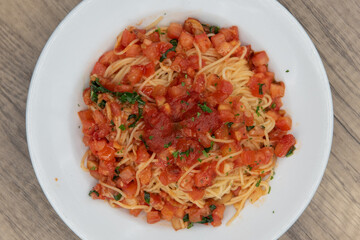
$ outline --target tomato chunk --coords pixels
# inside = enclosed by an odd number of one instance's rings
[[[294,146],[296,142],[295,137],[291,134],[287,134],[286,136],[285,134],[277,144],[275,148],[275,152],[276,156],[280,157],[284,157],[288,152],[292,146]]]
[[[276,121],[275,126],[276,124],[276,127],[283,131],[287,131],[291,129],[292,123],[292,121],[290,117],[279,117]]]
[[[201,52],[206,52],[211,46],[211,42],[205,32],[203,33],[195,36],[195,41],[198,45]]]
[[[252,58],[252,62],[256,67],[259,66],[268,64],[269,60],[269,59],[265,51],[262,51],[255,53]]]
[[[178,39],[180,36],[182,32],[183,28],[181,24],[177,23],[170,23],[170,24],[167,30],[167,34],[169,38],[174,39]]]
[[[188,50],[192,48],[193,47],[194,37],[189,33],[185,31],[182,31],[179,37],[179,41],[178,39],[180,45],[186,50]]]
[[[152,224],[153,224],[160,221],[161,217],[160,219],[160,215],[158,211],[151,211],[147,213],[147,223]]]

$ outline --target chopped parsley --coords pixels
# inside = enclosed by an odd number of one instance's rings
[[[142,135],[139,136],[140,139],[144,144],[147,150],[149,147],[146,142]]]
[[[210,210],[212,211],[216,209],[216,206],[213,204],[209,206]]]
[[[287,157],[291,156],[296,148],[294,147],[296,146],[292,146],[285,156]]]
[[[146,203],[150,204],[150,193],[149,193],[145,191],[144,192],[144,199]]]
[[[198,117],[202,114],[200,112],[197,112],[197,117]]]
[[[246,130],[249,131],[253,129],[255,127],[253,126],[246,126]]]
[[[191,117],[191,121],[195,122],[193,121],[195,121],[195,117]]]
[[[287,73],[290,71],[288,70],[284,71]]]
[[[153,136],[149,136],[149,139],[152,140],[153,138]]]
[[[103,100],[97,105],[102,109],[104,109],[106,104],[106,102],[107,101]]]
[[[256,185],[254,186],[259,187],[262,179],[261,180],[261,175],[260,178],[256,184]]]
[[[119,170],[120,166],[117,166],[115,169],[115,173],[118,174],[121,172]]]
[[[117,201],[119,201],[121,199],[122,195],[119,193],[116,195],[114,195],[114,199]]]
[[[249,164],[248,167],[249,171],[253,170],[252,169],[252,168]]]
[[[202,161],[199,157],[197,160],[201,163]]]
[[[164,53],[162,54],[160,58],[160,62],[164,61],[167,57],[167,54],[172,51],[174,51],[175,53],[176,49],[178,43],[177,40],[173,39],[171,41],[170,39],[170,43],[174,46],[173,47],[169,49]]]
[[[122,124],[118,127],[121,128],[119,129],[123,131],[127,129],[126,128],[124,124]]]
[[[164,148],[169,148],[172,144],[172,142],[168,142],[170,143],[164,145]]]
[[[89,195],[90,197],[92,193],[94,193],[98,196],[96,197],[99,197],[99,193],[95,190],[91,190],[89,193]]]
[[[97,168],[94,166],[89,169],[95,171]]]
[[[186,73],[184,77],[187,79],[188,77],[188,75]]]
[[[112,119],[110,122],[113,127],[115,125]]]
[[[183,218],[184,223],[185,222],[189,222],[189,215],[187,214],[185,214]]]
[[[232,122],[226,122],[225,125],[227,125],[230,129],[231,127],[234,123]]]
[[[202,152],[205,157],[208,157],[209,156],[206,151],[205,148]]]
[[[210,26],[209,29],[210,33],[215,33],[215,34],[219,33],[220,28],[217,26]]]
[[[213,147],[214,143],[215,142],[211,141],[211,146],[207,148],[204,148],[204,149],[206,152],[207,154]]]
[[[258,83],[259,87],[259,94],[262,95],[263,95],[263,88],[262,90],[263,85],[264,85],[266,84]]]
[[[206,217],[202,217],[202,220],[199,222],[196,223],[204,224],[213,222],[213,218],[212,215],[210,215]]]
[[[274,102],[271,106],[271,108],[275,109],[276,108],[276,104]]]
[[[184,86],[185,86],[185,82],[182,82],[181,85]]]
[[[213,112],[212,109],[209,108],[206,104],[206,103],[202,104],[198,104],[198,105],[201,109],[201,110],[205,112],[212,113]]]
[[[268,194],[270,194],[271,188],[271,186],[269,186]]]
[[[179,153],[179,151],[176,151],[172,153],[173,157],[176,158],[178,157]]]
[[[257,116],[259,117],[260,116],[259,109],[260,111],[260,106],[257,106],[256,111]]]
[[[189,228],[193,227],[193,223],[191,222],[189,222],[187,228],[187,229],[191,229]]]

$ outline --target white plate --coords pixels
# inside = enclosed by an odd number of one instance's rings
[[[320,182],[326,166],[331,146],[333,126],[333,112],[331,95],[328,80],[320,58],[312,42],[304,30],[291,14],[276,1],[268,0],[205,0],[200,1],[188,0],[150,0],[125,1],[113,0],[95,0],[81,2],[62,22],[54,32],[45,47],[34,70],[28,97],[27,110],[27,133],[29,149],[34,169],[45,194],[58,214],[74,232],[82,238],[89,239],[193,239],[203,236],[208,240],[215,239],[272,239],[280,237],[298,218],[309,203]],[[85,107],[82,100],[82,91],[88,83],[89,73],[98,57],[105,51],[113,47],[117,34],[128,25],[137,23],[142,19],[149,21],[164,14],[163,25],[173,21],[181,22],[189,16],[198,18],[202,21],[223,26],[238,25],[241,42],[251,43],[255,50],[266,50],[270,58],[269,66],[278,80],[282,80],[286,82],[285,108],[293,118],[293,132],[298,142],[294,156],[290,158],[280,159],[274,180],[270,182],[273,190],[254,205],[248,204],[234,223],[227,228],[224,224],[234,212],[231,206],[227,208],[222,227],[215,228],[197,225],[189,230],[174,231],[166,222],[151,225],[147,224],[143,216],[135,218],[126,211],[113,209],[103,201],[94,201],[87,194],[96,181],[80,169],[80,160],[85,150],[77,112]]]

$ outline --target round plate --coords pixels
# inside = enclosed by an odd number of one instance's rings
[[[328,80],[320,58],[312,42],[302,27],[289,12],[276,1],[268,0],[205,0],[179,0],[175,1],[159,0],[146,1],[92,0],[81,2],[61,23],[54,32],[44,48],[34,71],[28,96],[27,111],[27,132],[29,151],[36,174],[45,194],[58,214],[75,233],[84,239],[111,239],[118,237],[125,239],[186,239],[205,236],[207,240],[216,239],[274,239],[280,237],[298,218],[309,203],[319,184],[327,164],[331,146],[333,126],[333,112],[331,95]],[[240,40],[245,44],[251,43],[255,51],[266,50],[270,58],[269,69],[275,73],[276,79],[284,81],[286,85],[286,94],[283,100],[284,107],[293,119],[293,133],[297,140],[297,149],[292,157],[279,159],[274,180],[271,182],[272,192],[254,204],[247,204],[237,219],[229,226],[224,226],[235,211],[231,206],[227,208],[222,226],[215,228],[198,224],[190,230],[174,231],[168,222],[163,221],[152,225],[147,224],[143,214],[136,218],[123,209],[114,209],[104,202],[92,200],[87,194],[96,182],[90,175],[80,169],[80,160],[85,150],[82,140],[82,134],[77,112],[85,107],[82,100],[82,92],[88,83],[90,70],[100,55],[113,47],[117,34],[127,26],[136,24],[143,20],[143,25],[152,21],[159,16],[165,16],[160,25],[165,25],[172,21],[182,22],[188,17],[194,17],[204,22],[221,26],[238,25],[240,34]]]

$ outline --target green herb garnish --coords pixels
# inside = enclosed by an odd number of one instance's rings
[[[261,180],[261,175],[260,178],[256,184],[256,185],[254,186],[259,187],[262,179]]]
[[[89,193],[89,195],[90,197],[92,193],[94,193],[98,196],[96,197],[99,197],[99,193],[95,190],[91,190]]]
[[[145,191],[144,192],[144,199],[146,203],[150,204],[150,193],[149,193]]]
[[[285,156],[287,157],[291,156],[296,148],[294,147],[296,146],[292,146]]]
[[[164,148],[169,148],[172,144],[172,142],[168,142],[170,143],[164,145]]]
[[[177,40],[173,39],[171,41],[170,39],[170,43],[174,46],[173,47],[169,49],[164,53],[162,54],[160,58],[160,62],[164,61],[167,57],[167,54],[172,51],[174,51],[175,53],[176,49],[178,43]]]
[[[249,131],[253,129],[255,127],[253,126],[246,126],[246,130]]]
[[[201,110],[205,112],[212,113],[213,112],[206,104],[205,102],[202,106],[202,104],[198,104],[198,105],[201,109]]]
[[[121,199],[122,195],[119,193],[116,195],[114,195],[114,199],[117,201],[119,201]]]
[[[258,83],[259,87],[259,94],[262,95],[263,95],[263,90],[262,89],[263,85],[266,85],[264,84]]]

